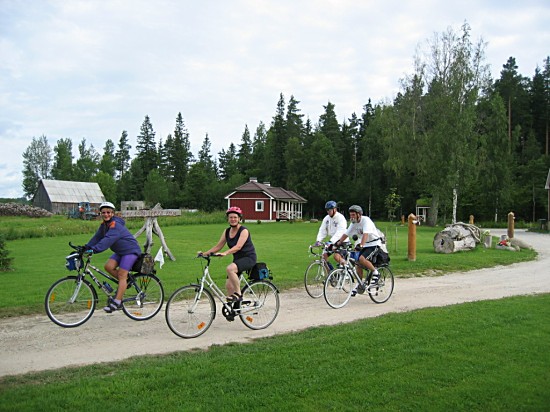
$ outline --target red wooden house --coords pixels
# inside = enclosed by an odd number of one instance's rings
[[[238,187],[224,198],[228,200],[228,207],[237,206],[241,208],[245,219],[249,221],[253,220],[268,221],[293,220],[298,220],[302,219],[302,206],[308,201],[294,192],[278,187],[274,187],[267,183],[259,183],[254,177],[250,177],[250,181]]]

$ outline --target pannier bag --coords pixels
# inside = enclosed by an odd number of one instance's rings
[[[148,253],[142,253],[138,258],[134,264],[132,268],[132,272],[138,272],[144,274],[153,274],[155,271],[154,267],[155,263],[154,259],[152,255]]]
[[[80,257],[78,253],[72,253],[66,257],[66,268],[70,271],[79,270],[81,266],[81,261]]]
[[[269,279],[273,278],[270,275],[270,271],[267,266],[266,263],[261,262],[257,262],[254,267],[250,270],[249,274],[249,278],[252,280],[258,280]]]
[[[379,248],[376,253],[375,258],[373,263],[375,267],[378,267],[384,265],[389,264],[390,260],[391,260],[389,254],[384,251],[380,248]]]

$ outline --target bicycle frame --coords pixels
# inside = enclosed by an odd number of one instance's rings
[[[315,261],[317,261],[323,264],[323,265],[329,274],[331,270],[332,270],[329,265],[328,256],[326,259],[324,254],[328,254],[329,250],[328,248],[330,244],[326,243],[325,244],[317,246],[313,244],[309,246],[309,250],[310,256],[315,258],[314,262]],[[315,250],[317,248],[320,250]]]
[[[82,280],[87,274],[92,279],[96,286],[108,296],[110,296],[113,291],[109,292],[101,282],[100,278],[94,275],[93,271],[118,285],[119,282],[117,278],[103,271],[91,263],[91,256],[88,254],[82,268],[78,269],[77,279]],[[139,296],[141,290],[135,281],[131,273],[129,271],[127,282],[127,290],[131,286],[135,287]],[[80,290],[81,282],[79,281],[72,298],[70,302],[74,302]],[[137,300],[137,296],[131,296],[133,297],[123,298],[121,302],[128,302]]]
[[[195,308],[205,288],[208,288],[211,293],[221,302],[223,307],[230,313],[232,311],[236,314],[243,314],[254,310],[259,306],[251,307],[241,307],[241,305],[233,305],[232,302],[227,302],[225,294],[212,278],[210,274],[209,267],[211,259],[211,256],[206,256],[200,255],[196,257],[204,258],[207,262],[203,270],[203,275],[199,281],[198,279],[198,285],[200,288],[197,294],[197,299],[189,310],[191,313]],[[247,272],[242,272],[239,276],[239,284],[247,287],[255,281],[248,282],[244,274]],[[254,293],[254,299],[258,298]]]

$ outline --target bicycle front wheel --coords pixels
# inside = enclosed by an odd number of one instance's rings
[[[165,318],[169,328],[175,334],[183,338],[194,338],[203,334],[210,326],[215,318],[216,308],[214,298],[209,290],[205,289],[200,292],[201,287],[198,285],[187,285],[175,291],[170,297],[167,302],[165,312]]]
[[[243,300],[240,302],[236,312],[239,313],[240,318],[244,325],[253,330],[257,330],[266,328],[273,323],[277,316],[279,311],[279,293],[277,289],[271,282],[265,281],[258,281],[247,285],[241,290]]]
[[[329,306],[336,309],[341,308],[347,304],[350,299],[353,286],[353,281],[352,276],[348,273],[346,269],[340,268],[341,269],[336,269],[329,274],[324,285],[324,294],[325,300]]]
[[[95,309],[98,299],[96,291],[88,281],[84,279],[78,279],[77,276],[70,276],[57,280],[49,289],[45,297],[45,309],[48,316],[55,324],[67,328],[80,326],[90,319]]]
[[[387,301],[391,296],[394,288],[394,277],[389,267],[379,267],[378,271],[380,275],[379,281],[374,285],[368,287],[368,292],[370,297],[373,302],[378,303],[383,303]]]
[[[304,279],[305,288],[307,293],[313,298],[320,298],[323,294],[323,286],[326,279],[328,275],[327,270],[325,266],[321,260],[316,260],[309,265],[305,272]]]
[[[132,319],[139,321],[151,319],[159,312],[163,304],[164,298],[164,291],[160,280],[155,275],[147,274],[138,274],[133,276],[134,280],[133,288],[126,290],[128,295],[130,291],[138,293],[130,298],[123,299],[123,304],[122,308],[125,314]]]

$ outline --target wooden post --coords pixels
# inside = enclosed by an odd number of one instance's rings
[[[403,214],[401,217],[401,225],[405,226],[404,225],[405,223],[405,217]]]
[[[175,209],[162,209],[159,203],[153,209],[149,210],[123,211],[119,214],[123,217],[145,217],[145,222],[141,229],[139,229],[134,236],[136,238],[144,232],[146,233],[146,241],[144,245],[144,249],[146,253],[150,253],[153,245],[153,234],[155,234],[159,237],[163,251],[165,252],[172,261],[176,260],[166,243],[164,236],[157,221],[158,216],[181,216],[181,210]]]
[[[469,218],[469,224],[472,225],[474,224],[474,215],[470,215]]]
[[[408,219],[408,261],[416,261],[416,225],[418,225],[418,221],[417,217],[413,214],[409,214]]]
[[[507,235],[509,239],[512,239],[514,236],[514,221],[515,219],[514,214],[513,212],[509,212],[508,217],[508,224]]]

